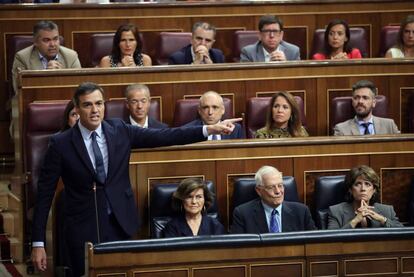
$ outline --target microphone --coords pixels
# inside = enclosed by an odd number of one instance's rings
[[[97,185],[96,187],[96,182],[93,182],[94,201],[95,211],[96,228],[97,236],[98,243],[100,243],[100,239],[99,224],[98,208],[97,203],[97,196],[96,191]]]

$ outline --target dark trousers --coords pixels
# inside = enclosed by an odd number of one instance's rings
[[[66,239],[68,250],[69,257],[67,263],[70,270],[69,276],[73,277],[77,277],[82,276],[85,272],[85,244],[87,241],[85,240],[74,242],[74,238],[69,235],[71,234],[66,234]],[[101,242],[116,241],[121,240],[125,240],[131,237],[124,232],[113,214],[109,215],[103,216],[100,217],[100,236]],[[97,237],[94,233],[91,237]],[[92,241],[93,243],[97,243],[97,241]]]

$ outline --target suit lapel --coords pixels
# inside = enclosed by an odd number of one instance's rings
[[[108,165],[107,182],[108,184],[112,174],[112,170],[113,170],[111,162],[112,158],[115,157],[115,147],[113,144],[116,138],[115,137],[115,131],[113,127],[104,121],[102,121],[102,125],[103,131],[105,135],[108,152]]]
[[[292,228],[293,224],[296,222],[295,217],[293,213],[291,208],[288,206],[286,202],[282,204],[282,232],[286,232],[293,231]]]
[[[43,69],[43,65],[41,61],[40,62],[39,54],[38,50],[33,46],[32,45],[33,49],[30,57],[31,68],[36,69]]]
[[[380,121],[377,117],[373,116],[373,125],[375,134],[384,134],[389,133],[385,130],[383,130],[383,126]]]
[[[269,233],[269,229],[267,225],[266,215],[265,214],[264,209],[262,205],[260,200],[257,200],[257,204],[255,208],[254,209],[254,218],[257,228],[258,226],[259,233]]]
[[[361,135],[358,124],[357,123],[355,119],[354,118],[351,122],[351,134],[354,135]]]
[[[262,61],[264,62],[265,60],[263,46],[261,42],[258,42],[258,44],[256,48],[257,49],[256,52],[256,57],[257,55],[256,61]]]
[[[192,48],[191,44],[189,45],[185,48],[185,54],[184,56],[185,60],[185,64],[189,64],[193,63],[193,60],[191,52],[191,46]]]
[[[72,143],[81,160],[85,165],[91,172],[92,174],[96,174],[94,169],[88,153],[79,128],[78,124],[77,124],[71,129],[72,131]]]

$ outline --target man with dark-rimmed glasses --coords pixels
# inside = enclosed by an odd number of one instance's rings
[[[283,41],[283,23],[281,19],[276,16],[270,15],[265,15],[260,18],[258,26],[259,30],[259,40],[255,43],[244,47],[241,51],[240,58],[240,62],[262,62],[277,61],[296,60],[300,60],[300,51],[298,46]]]

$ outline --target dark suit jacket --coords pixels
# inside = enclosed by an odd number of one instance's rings
[[[92,188],[95,177],[95,172],[79,129],[78,124],[74,127],[51,137],[49,144],[39,176],[37,199],[34,213],[33,224],[32,241],[45,241],[45,234],[47,218],[59,178],[62,178],[65,189],[65,224],[70,227],[69,234],[78,241],[97,241],[96,233],[94,195]],[[106,203],[109,203],[113,214],[126,234],[130,236],[136,233],[139,226],[139,220],[133,193],[129,178],[129,156],[132,148],[142,148],[164,146],[176,144],[186,144],[205,140],[200,127],[188,128],[156,129],[146,129],[129,125],[118,118],[101,122],[106,139],[108,151],[108,171],[106,181],[103,187],[97,190],[99,212],[106,212]]]
[[[221,135],[221,139],[243,139],[245,136],[240,124],[236,123],[235,122],[235,127],[233,131],[230,135]],[[201,119],[196,119],[184,125],[184,127],[197,126],[203,126],[203,123]]]
[[[265,212],[260,198],[258,198],[240,205],[233,210],[233,221],[231,231],[231,233],[253,233],[251,234],[269,233]],[[316,229],[315,225],[311,217],[308,207],[301,203],[295,202],[284,201],[282,208],[282,232],[286,232],[310,230]]]
[[[355,213],[352,204],[353,203],[343,202],[336,205],[330,206],[328,212],[328,229],[347,229],[351,228],[350,221],[355,217]],[[386,217],[387,219],[385,226],[381,226],[380,222],[373,220],[371,222],[371,227],[375,228],[382,227],[403,227],[398,218],[392,206],[378,203],[374,203],[374,211]]]
[[[178,51],[172,54],[169,58],[169,64],[189,64],[193,63],[193,57],[192,59],[191,49],[192,45],[190,44]],[[214,48],[210,48],[209,53],[210,57],[214,64],[215,63],[224,63],[224,56],[222,51],[218,49]]]
[[[168,125],[157,120],[151,117],[148,117],[148,128],[162,129],[167,128],[168,128]],[[124,121],[128,124],[131,124],[130,118],[129,117]]]
[[[175,217],[169,221],[163,231],[163,237],[176,237],[193,236],[191,229],[187,223],[184,214],[179,216]],[[211,217],[207,215],[203,215],[200,227],[197,235],[215,235],[224,234],[225,232],[223,225],[216,219]]]

